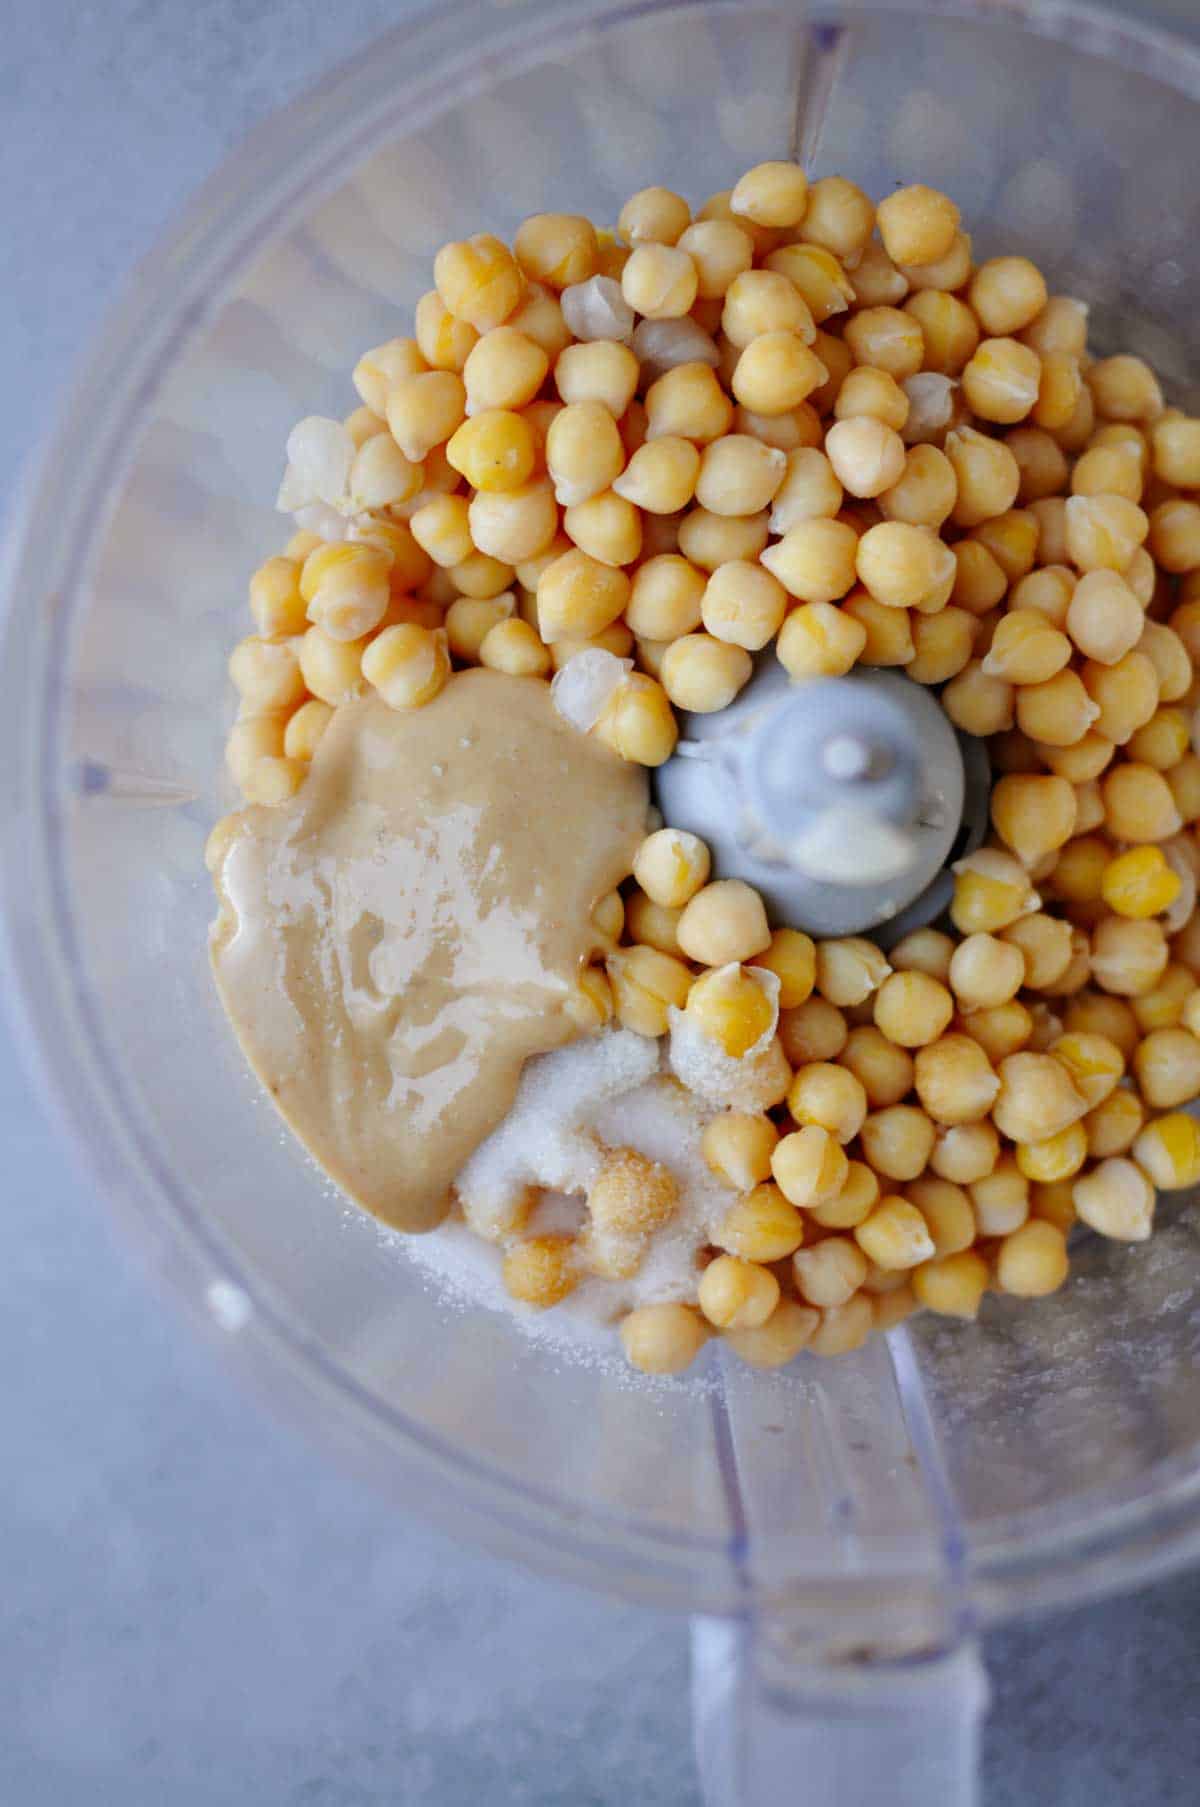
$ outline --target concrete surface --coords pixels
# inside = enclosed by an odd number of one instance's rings
[[[0,1044],[0,1146],[4,1151],[6,1224],[0,1272],[0,1419],[5,1460],[0,1489],[0,1801],[14,1807],[353,1807],[371,1804],[695,1807],[686,1707],[686,1632],[681,1622],[543,1584],[415,1531],[245,1398],[148,1287],[88,1186],[71,1170],[5,1036]],[[0,314],[0,494],[4,491],[123,272],[242,130],[402,15],[402,0],[208,0],[9,0],[0,62],[1,240],[7,248]],[[1193,1802],[1200,1768],[1194,1673],[1200,1622],[1200,1576],[1161,1583],[1126,1601],[1002,1632],[988,1642],[996,1698],[987,1744],[987,1807],[1116,1807]],[[1196,24],[1193,0],[1175,0],[1157,13]]]

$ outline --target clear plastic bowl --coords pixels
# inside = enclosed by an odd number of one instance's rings
[[[242,1064],[212,992],[204,942],[213,902],[201,855],[207,827],[228,805],[220,752],[232,708],[224,661],[245,620],[245,576],[283,537],[271,508],[286,432],[299,415],[354,406],[347,374],[360,350],[403,329],[440,241],[558,205],[612,220],[627,193],[653,179],[703,198],[757,158],[793,151],[882,195],[896,180],[924,179],[953,191],[981,251],[1021,247],[1093,307],[1097,339],[1151,355],[1178,398],[1192,394],[1195,171],[1200,162],[1200,59],[1180,46],[1069,6],[599,4],[451,5],[404,28],[247,140],[145,265],[96,348],[12,535],[0,737],[4,809],[3,911],[15,980],[46,1076],[94,1171],[165,1278],[310,1423],[438,1524],[601,1587],[707,1614],[771,1614],[806,1661],[948,1648],[968,1625],[1125,1583],[1193,1554],[1200,1542],[1200,1425],[1195,1407],[1200,1231],[1185,1206],[1142,1248],[1087,1244],[1065,1296],[1036,1307],[990,1303],[976,1328],[919,1322],[859,1356],[763,1379],[709,1356],[701,1383],[634,1383],[618,1368],[550,1357],[500,1314],[456,1311],[425,1286],[397,1240],[335,1196],[274,1118]]]

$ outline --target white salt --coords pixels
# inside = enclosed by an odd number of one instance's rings
[[[617,1028],[583,1039],[527,1063],[513,1111],[469,1160],[457,1182],[461,1211],[429,1235],[404,1239],[405,1253],[455,1301],[505,1312],[535,1337],[587,1355],[618,1359],[611,1328],[635,1305],[696,1299],[699,1252],[710,1243],[733,1198],[710,1171],[701,1154],[701,1136],[715,1109],[660,1072],[660,1043]],[[549,1312],[536,1312],[511,1300],[502,1282],[503,1240],[531,1185],[542,1191],[524,1226],[526,1234],[575,1234],[587,1225],[586,1196],[608,1149],[632,1148],[670,1170],[679,1187],[680,1203],[675,1215],[650,1241],[638,1272],[622,1280],[586,1275],[566,1300]]]
[[[714,1106],[727,1106],[735,1110],[762,1111],[780,1102],[786,1094],[791,1072],[773,1029],[741,1058],[731,1057],[682,1010],[669,1009],[670,1031],[667,1060],[671,1070],[688,1090]]]
[[[610,1098],[630,1092],[658,1070],[660,1050],[656,1041],[623,1030],[586,1038],[527,1063],[513,1107],[503,1122],[476,1150],[458,1176],[457,1189],[466,1221],[478,1234],[493,1239],[507,1233],[530,1185],[565,1192],[587,1192],[599,1171],[602,1153],[590,1126],[595,1114]]]

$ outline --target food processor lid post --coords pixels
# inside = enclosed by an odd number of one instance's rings
[[[942,892],[929,896],[961,838],[965,805],[977,788],[969,779],[980,744],[958,736],[931,690],[900,672],[861,669],[845,676],[793,679],[773,655],[763,655],[736,701],[715,714],[683,714],[677,751],[655,772],[656,800],[670,826],[695,833],[709,845],[718,877],[744,879],[759,891],[776,920],[818,936],[845,935],[881,930],[904,914],[907,923],[931,920],[945,906]]]

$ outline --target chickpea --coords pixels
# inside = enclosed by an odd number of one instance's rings
[[[1137,1136],[1133,1144],[1134,1160],[1159,1190],[1172,1190],[1194,1186],[1200,1176],[1200,1127],[1189,1114],[1177,1112],[1154,1119]]]
[[[1069,466],[1066,456],[1048,430],[1036,425],[1018,427],[1009,432],[1005,442],[1017,461],[1020,472],[1019,502],[1027,504],[1058,495],[1068,486]],[[1047,367],[1043,364],[1043,380]]]
[[[799,521],[788,530],[780,541],[762,553],[761,562],[783,585],[790,595],[805,603],[832,603],[846,595],[855,582],[855,564],[860,542],[853,528],[840,521],[821,518]]]
[[[1102,1235],[1121,1241],[1143,1241],[1151,1232],[1155,1201],[1154,1189],[1134,1162],[1118,1157],[1103,1160],[1091,1171],[1078,1177],[1074,1183],[1073,1200],[1078,1217]]]
[[[912,1288],[919,1303],[939,1314],[970,1320],[976,1317],[990,1278],[987,1262],[972,1250],[966,1250],[943,1258],[930,1261],[915,1270],[912,1279]]]
[[[700,507],[693,507],[680,521],[678,531],[678,550],[697,567],[710,573],[722,564],[739,560],[752,561],[762,554],[768,539],[768,516],[765,512],[745,517],[732,517],[716,515]],[[771,568],[771,561],[765,557],[761,560],[767,568]]]
[[[1051,296],[1036,319],[1025,328],[1022,335],[1025,342],[1042,355],[1059,354],[1080,357],[1086,352],[1088,313],[1087,303],[1065,296]]]
[[[1000,1089],[1000,1082],[984,1049],[967,1034],[947,1034],[919,1050],[914,1065],[914,1081],[917,1095],[928,1116],[940,1125],[949,1126],[977,1122],[989,1112]]]
[[[954,1000],[944,984],[920,971],[890,973],[874,996],[874,1022],[890,1040],[905,1048],[921,1048],[938,1039],[947,1028],[954,1013]]]
[[[770,331],[759,335],[741,350],[729,384],[738,403],[756,413],[769,416],[785,413],[801,404],[825,382],[829,372],[816,353],[794,331]]]
[[[1043,855],[1060,847],[1071,837],[1075,823],[1076,800],[1073,788],[1067,780],[1056,776],[1043,777],[1030,774],[1013,774],[1002,777],[993,788],[991,803],[992,821],[1000,837],[1025,865],[1031,865]]]
[[[668,435],[646,442],[633,452],[624,471],[611,481],[614,492],[644,510],[657,515],[670,515],[686,507],[695,494],[701,463],[700,453],[690,440]]]
[[[692,633],[675,640],[665,653],[662,664],[662,684],[671,702],[678,708],[694,712],[708,713],[725,709],[752,675],[752,661],[742,645],[718,639],[707,633]]]
[[[881,243],[871,241],[864,248],[854,269],[852,281],[858,306],[900,305],[909,292],[909,280],[897,267]]]
[[[502,1270],[503,1283],[510,1296],[537,1309],[547,1309],[559,1303],[573,1291],[578,1282],[573,1256],[573,1239],[564,1235],[533,1238],[519,1244],[505,1255]]]
[[[1037,354],[1011,337],[992,337],[983,339],[962,373],[963,394],[974,413],[982,419],[1004,424],[1012,424],[1027,417],[1037,404],[1041,377],[1041,362]]]
[[[907,1050],[897,1045],[872,1024],[862,1024],[851,1030],[839,1057],[840,1063],[857,1078],[872,1109],[885,1108],[902,1101],[913,1087],[914,1062]]]
[[[626,1355],[631,1365],[646,1373],[659,1375],[678,1373],[689,1367],[708,1339],[708,1328],[699,1313],[682,1304],[658,1304],[636,1308],[621,1321],[619,1332]]]
[[[961,427],[947,435],[944,450],[955,471],[959,491],[952,519],[958,527],[970,529],[1011,509],[1020,488],[1020,470],[1015,457],[1003,441],[991,439],[970,427]]]
[[[702,1033],[718,1044],[728,1057],[735,1060],[762,1052],[774,1033],[777,1011],[773,995],[763,983],[763,975],[754,969],[745,970],[734,963],[702,975],[692,984],[684,1007],[687,1018]]]
[[[1079,1119],[1087,1110],[1087,1100],[1081,1096],[1066,1065],[1048,1053],[1020,1052],[1005,1057],[999,1064],[1000,1088],[992,1113],[994,1123],[1001,1132],[1015,1142],[1039,1142],[1055,1135]]]
[[[1101,781],[1101,794],[1104,805],[1106,828],[1115,839],[1139,844],[1167,839],[1178,832],[1182,823],[1173,795],[1165,777],[1152,767],[1133,762],[1112,766]],[[1161,907],[1166,908],[1175,893],[1172,888],[1172,896],[1168,896]]]
[[[818,246],[844,261],[854,259],[867,245],[875,224],[875,208],[869,197],[856,185],[844,177],[830,176],[809,185],[806,208],[797,226],[798,237],[806,244]]]
[[[682,197],[663,187],[649,187],[634,194],[625,204],[618,218],[617,233],[628,246],[651,242],[674,245],[691,220],[690,208]]]
[[[864,637],[858,659],[865,666],[906,666],[916,655],[909,610],[892,607],[877,601],[861,586],[855,588],[842,605],[841,615],[862,628]]]
[[[909,1183],[906,1196],[922,1215],[933,1243],[935,1257],[939,1259],[968,1249],[975,1239],[976,1225],[970,1197],[961,1185],[930,1175]]]
[[[1066,1239],[1062,1231],[1049,1222],[1029,1221],[1002,1241],[997,1258],[997,1280],[1002,1291],[1021,1297],[1042,1297],[1057,1291],[1065,1282],[1069,1269]]]
[[[1189,499],[1177,498],[1160,502],[1150,517],[1148,544],[1153,558],[1164,570],[1174,575],[1181,575],[1200,569],[1200,505]]]
[[[902,1182],[915,1180],[927,1165],[935,1141],[935,1127],[923,1110],[911,1105],[897,1104],[869,1114],[863,1124],[860,1141],[866,1159],[877,1174]]]
[[[978,1233],[982,1236],[1008,1235],[1022,1226],[1029,1216],[1029,1182],[1020,1171],[1012,1155],[1005,1153],[997,1162],[992,1172],[973,1182],[969,1190]]]
[[[799,1067],[807,1061],[836,1059],[846,1045],[849,1032],[847,1021],[841,1010],[820,996],[812,996],[799,1006],[781,1011],[779,1033],[785,1054],[793,1066]]]
[[[772,1152],[771,1164],[774,1180],[788,1200],[797,1207],[806,1208],[825,1203],[835,1198],[842,1189],[848,1175],[848,1161],[839,1143],[826,1129],[814,1124],[805,1126],[794,1133],[783,1137]],[[812,1303],[822,1302],[811,1298]]]
[[[1092,1109],[1083,1120],[1087,1142],[1087,1152],[1090,1158],[1097,1161],[1125,1153],[1132,1147],[1145,1122],[1146,1111],[1136,1091],[1122,1086]]]
[[[1153,371],[1142,359],[1127,355],[1119,355],[1094,362],[1087,372],[1087,381],[1098,413],[1105,419],[1117,421],[1153,421],[1163,412],[1162,394]]]
[[[921,370],[924,357],[924,340],[920,323],[906,311],[888,307],[862,308],[848,320],[844,328],[843,337],[855,363],[884,371],[898,381],[913,376]]]
[[[993,1171],[999,1155],[1000,1143],[998,1132],[989,1120],[939,1128],[929,1164],[933,1174],[963,1186],[969,1185]]]
[[[792,1256],[792,1264],[797,1292],[811,1304],[825,1308],[836,1308],[851,1300],[867,1275],[868,1259],[852,1237],[829,1236],[811,1249],[801,1249]]]
[[[678,928],[680,946],[688,957],[708,967],[722,967],[731,963],[746,963],[767,950],[771,937],[761,896],[741,880],[723,880],[706,884],[692,896],[685,906]]]
[[[880,202],[876,212],[878,228],[887,254],[897,264],[919,265],[935,263],[950,252],[959,229],[960,217],[958,208],[949,197],[937,190],[919,184],[897,190]]]
[[[725,1332],[723,1340],[745,1362],[754,1368],[771,1369],[786,1366],[811,1340],[821,1323],[821,1315],[817,1310],[804,1307],[792,1300],[783,1298],[765,1324],[756,1329]]]
[[[855,564],[857,575],[875,600],[895,608],[919,607],[944,588],[948,597],[957,569],[953,555],[933,531],[899,522],[883,522],[870,528],[857,543]]]
[[[956,949],[950,965],[949,983],[959,1003],[967,1009],[994,1008],[1012,999],[1024,982],[1025,960],[1021,950],[989,934],[975,934],[966,938]]]
[[[825,1129],[844,1145],[857,1135],[867,1113],[868,1099],[862,1083],[843,1065],[813,1062],[809,1064],[796,1075],[788,1094],[788,1110],[799,1127],[814,1124]]]
[[[1184,1027],[1167,1027],[1154,1030],[1141,1042],[1133,1057],[1133,1071],[1143,1097],[1152,1110],[1168,1110],[1191,1102],[1200,1092],[1200,1041]]]
[[[998,624],[989,650],[982,662],[982,670],[986,675],[1024,686],[1037,686],[1051,679],[1067,665],[1072,655],[1072,647],[1067,635],[1051,624],[1040,611],[1011,607]]]
[[[816,961],[816,948],[810,937],[801,931],[785,928],[774,931],[767,948],[755,956],[755,966],[771,973],[779,980],[779,1005],[782,1010],[794,1009],[808,999],[815,983]]]
[[[749,436],[735,433],[724,435],[706,445],[702,454],[696,488],[696,499],[711,512],[723,515],[749,515],[768,507],[782,483],[788,467],[786,454]]]
[[[906,455],[903,441],[895,430],[883,421],[871,416],[864,415],[839,420],[830,428],[825,440],[825,453],[840,484],[852,495],[863,498],[880,496],[900,481],[905,469]]]
[[[879,505],[886,519],[939,530],[954,508],[957,497],[957,480],[952,466],[944,453],[934,445],[918,444],[907,451],[903,470],[894,484],[879,496]]]
[[[922,334],[925,370],[953,378],[958,378],[976,350],[981,337],[979,324],[968,306],[954,295],[930,289],[909,296],[903,310],[917,321]]]
[[[702,446],[728,432],[732,421],[733,407],[711,368],[705,363],[693,361],[679,364],[663,372],[646,392],[647,441],[667,435],[689,439]]]
[[[970,660],[942,691],[942,705],[949,719],[962,731],[981,737],[988,737],[1012,727],[1014,722],[1014,690],[1011,684],[985,673],[981,660]]]

